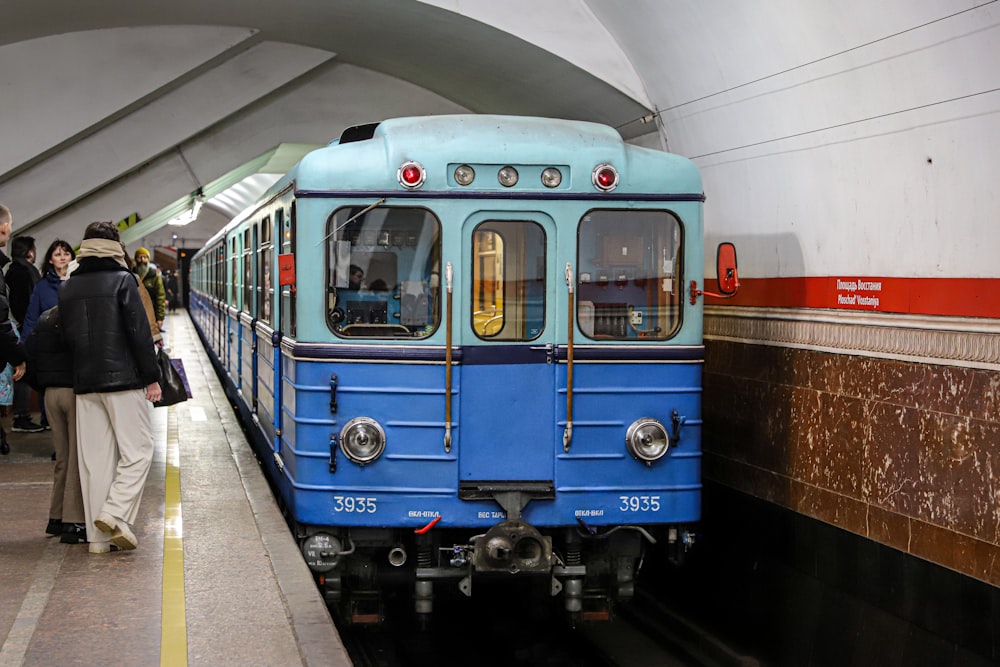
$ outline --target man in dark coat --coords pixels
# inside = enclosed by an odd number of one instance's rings
[[[11,318],[24,337],[23,325],[33,290],[41,275],[34,263],[36,255],[35,239],[30,236],[18,236],[11,241],[12,262],[6,273],[6,283],[8,288]],[[38,432],[44,430],[43,426],[31,420],[30,409],[31,387],[23,379],[14,383],[13,392],[13,432]]]
[[[138,542],[130,527],[135,521],[154,450],[150,403],[161,399],[160,374],[152,334],[135,275],[128,270],[117,227],[111,222],[94,222],[87,227],[77,258],[78,266],[59,292],[59,313],[64,336],[73,357],[73,388],[75,395],[81,482],[90,553],[108,553],[113,545],[120,549],[135,549]]]

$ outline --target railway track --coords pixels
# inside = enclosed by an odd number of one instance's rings
[[[756,659],[744,656],[645,593],[640,592],[631,604],[619,607],[612,621],[569,627],[557,605],[544,609],[468,601],[451,609],[441,608],[430,628],[420,629],[405,610],[387,610],[386,623],[380,626],[340,626],[343,640],[354,663],[360,667],[399,667],[472,663],[478,666],[529,667],[760,667]]]

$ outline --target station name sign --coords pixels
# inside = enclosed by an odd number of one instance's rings
[[[883,290],[883,281],[860,278],[848,278],[836,277],[836,305],[840,306],[870,308],[875,310],[879,309],[881,301],[880,297]]]

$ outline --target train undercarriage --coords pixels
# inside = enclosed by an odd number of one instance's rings
[[[425,624],[431,620],[438,598],[472,598],[476,588],[508,584],[514,579],[555,600],[561,596],[561,604],[571,623],[610,620],[615,604],[632,599],[636,578],[649,547],[660,542],[671,560],[680,561],[694,539],[686,526],[636,526],[592,527],[581,521],[576,525],[540,530],[521,519],[517,499],[503,503],[508,518],[475,535],[470,529],[448,529],[408,530],[387,528],[299,527],[300,544],[307,563],[315,574],[326,601],[339,617],[352,624],[375,624],[384,621],[384,595],[393,590],[412,599],[412,610]]]

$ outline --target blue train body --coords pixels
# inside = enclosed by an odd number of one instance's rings
[[[537,576],[564,598],[567,611],[600,616],[614,599],[627,598],[644,544],[658,540],[682,545],[700,514],[702,307],[687,285],[703,276],[701,179],[692,163],[678,156],[627,145],[613,129],[591,123],[515,117],[462,115],[397,119],[347,130],[340,140],[310,154],[199,252],[193,266],[191,314],[294,524],[306,557],[332,600],[340,600],[357,622],[379,616],[362,602],[390,574],[412,586],[418,613],[430,613],[435,587],[456,583],[464,594],[478,577]]]

